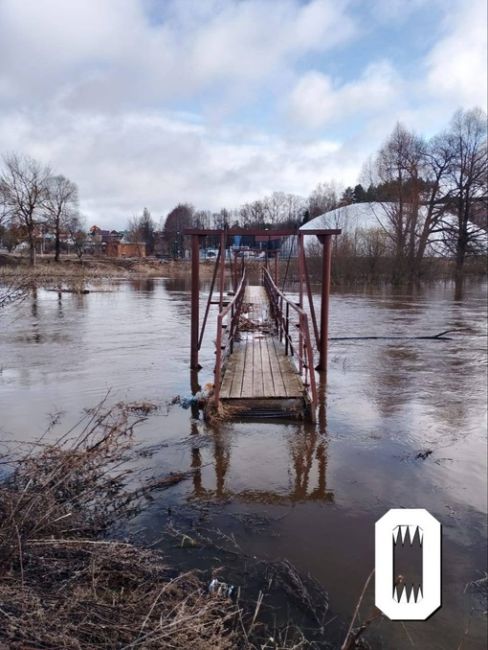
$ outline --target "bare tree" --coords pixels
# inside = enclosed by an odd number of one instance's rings
[[[85,219],[77,212],[71,215],[67,220],[65,224],[65,227],[73,244],[74,251],[81,262],[85,250],[85,246],[88,239],[88,235],[86,229]]]
[[[2,181],[0,177],[0,228],[7,221],[8,213],[6,198],[7,195],[6,190]]]
[[[441,220],[446,208],[445,198],[448,192],[448,181],[447,177],[452,160],[452,152],[444,134],[433,137],[426,145],[423,152],[423,170],[425,182],[421,196],[423,206],[421,216],[418,221],[415,268],[419,270],[429,242],[435,233],[442,232]]]
[[[245,228],[256,227],[264,227],[266,222],[266,210],[263,201],[257,200],[250,203],[247,203],[241,206],[239,213],[241,225]]]
[[[212,215],[211,211],[204,210],[200,210],[195,212],[194,217],[194,224],[196,228],[203,229],[207,229],[211,227]]]
[[[59,262],[61,243],[61,236],[62,232],[67,230],[67,225],[69,220],[76,216],[78,209],[78,190],[76,184],[60,174],[56,176],[51,176],[48,180],[48,187],[47,198],[45,203],[48,225],[53,231],[55,238],[55,261]]]
[[[302,197],[288,192],[284,197],[282,216],[282,222],[287,224],[289,226],[299,226],[303,223],[303,219],[306,211],[306,200]]]
[[[149,210],[145,207],[141,216],[139,217],[133,217],[129,220],[127,237],[130,242],[141,245],[141,244],[145,244],[145,249],[147,254],[151,255],[154,253],[155,241],[155,224],[152,218]],[[140,250],[138,254],[142,254]]]
[[[129,242],[133,244],[137,245],[138,255],[140,256],[142,252],[143,235],[141,226],[140,217],[134,216],[129,219],[126,231],[126,237]]]
[[[289,193],[279,192],[275,192],[270,195],[258,200],[242,205],[239,211],[239,218],[240,222],[243,227],[252,227],[271,228],[281,225],[285,225],[292,226],[301,224],[305,210],[305,202],[302,197]]]
[[[486,211],[488,199],[486,115],[480,108],[467,111],[459,110],[455,114],[445,138],[451,155],[451,163],[449,167],[449,190],[447,200],[449,208],[455,215],[455,219],[444,219],[443,224],[445,245],[455,256],[457,277],[462,275],[466,258],[471,253],[480,252],[480,240],[486,241],[486,229],[476,225],[478,211],[482,210]]]
[[[168,215],[165,222],[163,234],[164,240],[169,251],[174,258],[184,257],[185,240],[183,233],[184,229],[193,226],[194,207],[188,204],[178,204]]]
[[[291,193],[275,192],[269,196],[265,197],[262,204],[265,217],[266,225],[270,227],[286,224],[291,226],[294,225],[300,225],[302,221],[305,208],[305,201],[300,197]]]
[[[330,211],[338,207],[339,203],[337,189],[334,182],[330,183],[321,183],[314,189],[309,198],[307,207],[308,215],[308,220]]]
[[[422,226],[422,193],[426,185],[423,178],[426,145],[424,141],[414,133],[408,131],[398,122],[390,136],[378,153],[375,163],[375,171],[382,185],[382,206],[384,215],[378,215],[378,219],[393,244],[395,260],[395,279],[398,280],[407,275],[411,278],[418,270],[418,258],[417,253],[418,233]]]
[[[12,154],[4,157],[4,168],[0,177],[0,181],[5,209],[8,218],[25,229],[30,252],[30,263],[34,267],[36,258],[35,240],[38,226],[45,221],[46,205],[48,194],[48,183],[50,175],[50,171],[48,167],[42,165],[37,161],[29,157]]]
[[[224,229],[230,227],[231,218],[231,214],[229,210],[225,208],[221,208],[219,212],[213,214],[214,227],[218,229]]]

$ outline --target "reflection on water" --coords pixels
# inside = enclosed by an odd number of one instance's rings
[[[136,278],[128,281],[129,286],[136,292],[152,292],[155,290],[156,282],[154,278]]]
[[[334,497],[333,491],[327,490],[326,474],[327,470],[327,441],[314,427],[304,424],[296,425],[296,432],[287,438],[289,459],[289,465],[281,468],[290,480],[289,490],[277,489],[253,489],[249,487],[239,490],[233,489],[225,484],[232,457],[232,449],[231,440],[219,426],[213,428],[210,454],[212,459],[209,465],[212,469],[205,473],[209,480],[209,487],[204,482],[204,469],[208,466],[205,461],[208,450],[203,450],[198,446],[191,447],[191,467],[193,471],[193,484],[192,499],[215,500],[237,499],[241,503],[277,504],[281,505],[309,501],[333,501]],[[198,429],[194,426],[194,435],[198,435]]]
[[[170,503],[173,512],[204,509],[223,532],[231,530],[247,553],[258,557],[290,559],[303,573],[310,573],[325,586],[336,611],[348,618],[373,563],[374,522],[391,507],[427,507],[443,524],[443,608],[426,623],[408,623],[408,633],[418,648],[458,647],[469,621],[469,640],[464,647],[484,648],[484,623],[465,593],[465,584],[480,577],[485,567],[486,495],[486,285],[439,284],[394,292],[386,287],[332,294],[330,336],[423,336],[454,328],[451,340],[369,340],[331,341],[327,390],[323,389],[317,424],[281,422],[235,422],[209,428],[192,412],[175,408],[151,416],[138,428],[139,441],[157,450],[139,460],[157,476],[172,471],[190,472],[190,478],[158,496],[138,523],[159,538]],[[190,395],[213,378],[215,314],[212,310],[200,359],[203,369],[198,375],[189,373],[190,278],[134,280],[111,286],[112,291],[84,295],[36,290],[21,304],[0,314],[0,439],[32,439],[45,430],[50,414],[61,411],[65,414],[53,437],[76,422],[84,408],[95,405],[110,391],[109,400],[148,400],[164,405],[176,394]],[[408,648],[412,645],[403,628],[384,622],[381,628],[387,647]],[[274,523],[259,534],[235,523],[232,515],[266,516]],[[203,313],[209,285],[203,285],[200,308]],[[423,459],[418,452],[431,452]]]

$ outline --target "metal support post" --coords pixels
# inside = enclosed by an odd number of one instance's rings
[[[328,336],[329,312],[330,283],[331,277],[331,246],[332,242],[331,235],[324,235],[319,237],[323,247],[322,270],[322,284],[321,307],[320,336],[319,362],[317,370],[326,372],[327,368]]]
[[[198,362],[199,332],[199,252],[200,237],[197,235],[192,235],[191,238],[191,349],[190,368],[198,371],[201,367]]]

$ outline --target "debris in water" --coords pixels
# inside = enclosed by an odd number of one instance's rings
[[[116,406],[121,408],[125,408],[129,412],[137,414],[147,415],[152,412],[156,411],[158,409],[158,405],[154,403],[147,401],[141,400],[143,401],[136,401],[127,403],[121,402]]]
[[[171,401],[172,405],[176,404],[180,404],[183,409],[187,409],[194,405],[196,405],[203,410],[208,400],[210,394],[213,388],[213,385],[207,384],[203,391],[198,392],[193,395],[185,396],[176,395]]]
[[[416,454],[415,458],[424,460],[428,457],[433,453],[433,450],[429,449],[425,449],[427,450],[420,451]]]
[[[209,593],[213,595],[223,596],[229,598],[231,598],[235,591],[234,585],[228,585],[227,583],[219,581],[215,578],[213,578],[210,583],[208,589]]]

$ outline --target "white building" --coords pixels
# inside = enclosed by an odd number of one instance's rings
[[[391,245],[391,241],[387,233],[392,230],[388,215],[393,214],[395,206],[393,202],[369,202],[365,203],[357,203],[335,209],[318,216],[303,225],[299,230],[304,233],[311,229],[342,229],[340,237],[347,235],[354,244],[355,249],[358,254],[367,254],[373,236],[384,244],[387,250]],[[430,236],[426,256],[441,256],[448,255],[449,251],[442,238],[442,233],[434,233]],[[488,233],[482,233],[479,237],[479,246],[481,251],[488,251]],[[455,224],[456,217],[451,214],[446,214],[441,221],[446,225]],[[290,242],[284,242],[282,249],[287,255],[292,245],[292,256],[294,256],[296,245]],[[311,242],[316,242],[315,236],[305,237],[305,246],[309,249]],[[420,229],[427,212],[423,206],[420,210]],[[480,230],[475,224],[470,224],[469,228],[473,232]]]

